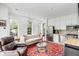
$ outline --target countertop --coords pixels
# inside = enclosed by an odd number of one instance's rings
[[[79,39],[75,39],[71,38],[69,39],[68,39],[63,43],[68,44],[76,46],[79,46]]]

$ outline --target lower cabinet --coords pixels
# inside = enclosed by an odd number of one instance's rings
[[[65,35],[54,34],[53,37],[53,42],[59,43],[63,43],[66,39]]]
[[[65,44],[65,48],[64,53],[65,56],[79,56],[79,47],[67,44]]]

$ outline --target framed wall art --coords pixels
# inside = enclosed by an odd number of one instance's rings
[[[0,20],[0,27],[6,26],[6,20]]]

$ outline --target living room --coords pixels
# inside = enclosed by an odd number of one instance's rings
[[[79,13],[78,15],[79,4],[77,3],[0,3],[0,56],[79,56],[79,50],[78,52],[79,48],[78,49],[79,45],[79,23],[78,25],[79,19],[78,21]]]

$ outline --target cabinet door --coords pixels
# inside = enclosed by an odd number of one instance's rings
[[[66,19],[66,25],[77,25],[78,24],[77,19],[78,19],[77,15],[71,14],[73,15],[69,15],[65,17]]]
[[[61,17],[60,20],[60,28],[61,30],[65,30],[66,28],[66,21],[65,17]]]
[[[65,16],[66,26],[68,25],[72,25],[71,18],[70,16]]]
[[[77,22],[78,16],[76,15],[72,15],[71,18],[71,24],[73,25],[77,25],[78,23]]]
[[[61,28],[61,22],[59,18],[56,18],[55,21],[55,29],[58,30]]]
[[[60,17],[56,19],[56,29],[61,30],[65,30],[66,28],[66,22],[64,17]]]
[[[55,29],[61,30],[65,30],[67,25],[74,25],[78,24],[78,16],[75,14],[70,14],[72,15],[68,15],[60,17],[59,17],[52,19],[53,20],[49,22],[51,23],[52,21],[52,25],[56,26],[55,27]]]
[[[59,35],[58,34],[54,34],[53,37],[53,42],[58,43],[59,43]]]

